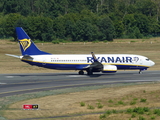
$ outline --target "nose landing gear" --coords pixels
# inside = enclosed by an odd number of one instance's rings
[[[142,70],[139,70],[139,74],[142,74]]]
[[[139,72],[139,74],[142,74],[142,71],[148,70],[146,69],[140,69]]]

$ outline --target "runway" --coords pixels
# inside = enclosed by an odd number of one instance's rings
[[[145,82],[155,82],[160,81],[160,71],[145,71],[141,74],[138,74],[138,71],[118,71],[118,72],[114,74],[110,74],[94,73],[95,74],[90,76],[86,75],[78,75],[77,72],[73,73],[55,73],[29,74],[0,74],[0,97],[10,96],[12,95],[28,93],[33,92],[48,90],[58,89],[62,89],[67,88],[84,86],[101,85],[109,84],[126,83]]]

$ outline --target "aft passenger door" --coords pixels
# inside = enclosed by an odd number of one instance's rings
[[[41,58],[44,59],[42,61],[42,65],[46,65],[46,58],[45,57]]]

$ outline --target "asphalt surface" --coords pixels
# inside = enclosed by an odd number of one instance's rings
[[[90,76],[86,75],[78,75],[77,72],[73,73],[55,73],[29,74],[0,74],[0,97],[11,96],[11,95],[28,93],[33,92],[48,90],[59,89],[84,86],[101,85],[108,84],[127,83],[146,82],[155,82],[160,81],[160,71],[145,71],[141,74],[138,74],[138,71],[117,71],[119,72],[113,74],[93,73],[95,74]]]

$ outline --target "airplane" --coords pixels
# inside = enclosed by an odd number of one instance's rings
[[[92,51],[91,54],[53,54],[46,52],[42,51],[38,48],[27,34],[23,29],[22,27],[16,27],[16,31],[21,52],[22,55],[20,56],[15,55],[7,54],[6,55],[14,57],[21,59],[21,61],[28,63],[28,64],[37,66],[51,69],[64,70],[79,70],[78,74],[80,75],[84,75],[84,71],[86,71],[88,75],[92,75],[94,71],[95,72],[110,73],[114,73],[118,71],[116,70],[139,70],[139,74],[143,73],[141,72],[152,66],[156,64],[151,60],[144,56],[131,54],[99,54],[95,55]]]

